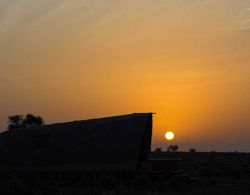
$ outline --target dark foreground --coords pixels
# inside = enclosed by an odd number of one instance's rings
[[[79,178],[77,174],[72,174],[64,173],[59,177],[51,177],[48,175],[39,176],[35,174],[28,174],[24,175],[19,173],[11,172],[11,174],[1,174],[0,191],[0,195],[11,194],[19,194],[50,195],[78,194],[82,195],[86,194],[129,194],[133,195],[142,194],[153,195],[162,194],[200,194],[204,195],[209,194],[238,194],[242,195],[246,194],[250,194],[250,154],[246,153],[220,153],[212,152],[208,153],[192,152],[152,152],[149,157],[154,159],[181,158],[181,166],[182,172],[173,174],[174,175],[145,173],[141,172],[125,175],[110,173],[100,174],[83,178]]]

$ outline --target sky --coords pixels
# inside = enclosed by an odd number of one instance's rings
[[[29,0],[0,0],[0,129],[5,130],[7,126],[7,117],[11,115],[32,113],[42,116],[47,124],[68,121],[139,112],[155,112],[153,128],[153,143],[152,148],[161,147],[165,150],[170,144],[177,144],[181,150],[187,150],[194,147],[198,151],[237,151],[250,152],[250,84],[250,0],[110,0],[43,0],[39,1]],[[175,133],[175,139],[171,142],[165,140],[164,135],[169,129]]]

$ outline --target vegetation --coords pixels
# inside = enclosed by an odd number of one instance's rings
[[[156,147],[155,152],[161,152],[163,150],[161,148],[157,148]]]
[[[192,148],[188,150],[190,151],[188,152],[196,152],[196,149]]]
[[[20,115],[9,116],[8,119],[8,130],[11,130],[19,128],[27,127],[32,126],[36,126],[43,125],[44,123],[44,121],[42,117],[33,115],[34,114],[27,114],[26,116]]]
[[[178,151],[179,147],[176,145],[170,145],[167,149],[168,152],[174,152]]]

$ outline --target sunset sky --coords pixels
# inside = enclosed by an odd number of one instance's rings
[[[11,115],[31,113],[41,115],[47,123],[51,123],[139,112],[155,112],[153,132],[153,148],[158,147],[166,148],[171,144],[177,144],[182,151],[193,147],[200,151],[250,151],[250,0],[104,0],[0,0],[0,129],[5,130],[7,126],[7,117]],[[170,142],[165,140],[164,133],[169,130],[175,132],[175,139]]]

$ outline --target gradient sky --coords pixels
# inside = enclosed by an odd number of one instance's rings
[[[153,147],[166,147],[171,144],[178,144],[181,150],[195,148],[200,151],[208,151],[212,150],[221,151],[250,151],[250,45],[250,0],[91,0],[0,0],[0,129],[4,130],[7,126],[6,122],[8,115],[32,113],[40,115],[49,123],[138,112],[157,112],[154,116]],[[164,139],[164,134],[168,129],[175,132],[176,138],[173,142],[169,142]]]

